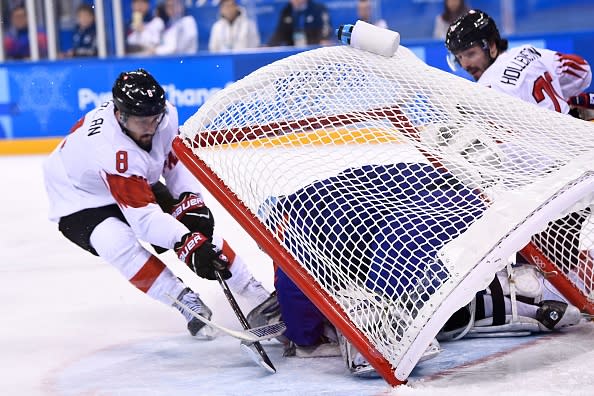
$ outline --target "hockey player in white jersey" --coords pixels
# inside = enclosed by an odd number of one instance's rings
[[[139,70],[120,73],[113,87],[113,99],[89,112],[75,124],[70,133],[51,154],[44,164],[44,178],[50,204],[49,219],[56,222],[64,236],[82,248],[101,257],[117,268],[134,286],[151,297],[167,304],[172,304],[167,295],[173,296],[209,320],[212,313],[196,293],[189,288],[154,254],[141,245],[140,241],[149,242],[159,252],[171,249],[199,276],[208,279],[215,279],[214,270],[220,271],[231,289],[247,298],[255,306],[267,299],[270,294],[253,277],[243,261],[220,236],[213,234],[214,220],[211,212],[204,203],[199,183],[176,157],[172,150],[172,142],[178,131],[178,111],[166,100],[163,88],[147,71]],[[209,328],[183,309],[178,308],[187,320],[187,327],[192,335],[209,336]]]
[[[582,57],[572,54],[564,54],[546,49],[525,45],[508,49],[508,41],[501,38],[494,20],[484,12],[479,10],[471,10],[453,22],[447,33],[445,44],[449,52],[448,62],[452,68],[460,66],[470,74],[480,84],[540,106],[562,113],[568,113],[570,108],[567,102],[569,98],[580,93],[590,85],[592,75],[590,66]]]

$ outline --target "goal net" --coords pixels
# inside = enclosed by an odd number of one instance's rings
[[[346,46],[315,49],[269,64],[217,93],[183,125],[173,147],[180,158],[326,316],[349,339],[391,385],[404,382],[433,338],[453,312],[471,301],[476,292],[487,287],[497,270],[503,268],[514,254],[529,245],[524,255],[556,278],[559,289],[568,291],[584,311],[592,308],[592,265],[587,252],[594,247],[589,209],[594,189],[594,125],[530,105],[428,66],[403,46],[392,57],[384,57]]]

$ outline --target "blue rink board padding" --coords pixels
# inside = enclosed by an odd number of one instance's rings
[[[64,136],[76,120],[86,112],[109,98],[112,84],[119,72],[140,67],[146,68],[164,85],[170,100],[178,107],[181,123],[191,116],[209,97],[229,84],[244,77],[258,68],[306,49],[278,48],[249,53],[222,55],[201,54],[196,56],[174,57],[83,59],[64,60],[53,62],[5,62],[0,65],[0,139]],[[594,31],[583,33],[517,37],[510,41],[512,45],[528,42],[536,46],[550,48],[561,52],[578,53],[594,65]],[[402,42],[429,65],[448,71],[445,48],[441,42],[431,40]],[[457,72],[461,76],[468,78],[464,72]]]

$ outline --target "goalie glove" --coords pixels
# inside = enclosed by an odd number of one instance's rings
[[[573,107],[588,109],[594,109],[594,93],[582,93],[578,95],[572,96],[568,99],[568,104]]]
[[[210,239],[198,232],[194,232],[186,234],[182,237],[181,241],[175,244],[174,249],[179,259],[184,262],[199,276],[206,279],[212,280],[216,280],[215,271],[219,271],[223,279],[228,279],[232,276],[228,268],[229,263],[226,257],[218,251],[216,246],[210,242]]]
[[[177,202],[172,209],[172,216],[182,223],[192,232],[198,232],[210,239],[213,235],[214,227],[214,218],[211,212],[205,204],[202,198],[199,194],[188,192],[184,192],[180,196]]]

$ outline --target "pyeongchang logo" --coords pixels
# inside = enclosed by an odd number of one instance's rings
[[[190,107],[194,108],[202,106],[209,98],[217,92],[223,89],[223,87],[203,88],[193,88],[179,89],[173,84],[167,84],[162,86],[166,92],[168,100],[174,105],[178,107]],[[88,110],[98,106],[103,103],[112,99],[112,92],[96,92],[88,88],[82,88],[78,90],[78,108],[81,110]]]

